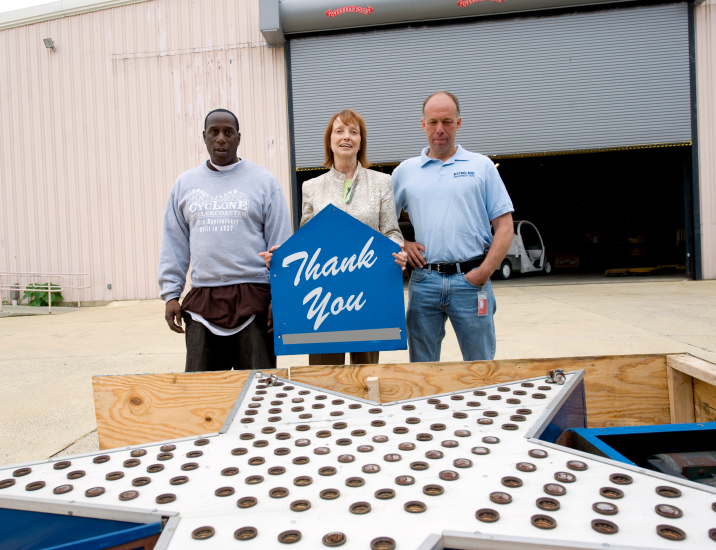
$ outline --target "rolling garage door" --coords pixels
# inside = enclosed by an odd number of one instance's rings
[[[664,143],[681,143],[691,141],[688,19],[686,2],[644,7],[573,13],[554,16],[499,19],[439,26],[417,26],[290,39],[290,62],[296,167],[318,167],[323,161],[323,132],[329,117],[345,107],[357,109],[367,120],[369,141],[368,154],[372,162],[398,162],[417,154],[427,144],[420,123],[422,101],[429,93],[443,88],[456,94],[461,102],[463,125],[457,140],[467,149],[491,155],[501,155],[598,149]]]

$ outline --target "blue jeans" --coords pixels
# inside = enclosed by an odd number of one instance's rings
[[[449,318],[455,331],[464,361],[493,360],[496,348],[496,339],[493,318],[496,308],[496,303],[490,280],[482,287],[475,287],[465,278],[465,274],[459,273],[451,275],[440,274],[433,270],[428,268],[412,270],[409,285],[409,300],[406,320],[408,337],[409,355],[411,362],[435,362],[440,360],[441,344],[444,337],[446,320]],[[487,315],[478,316],[478,295],[481,291],[487,294]]]

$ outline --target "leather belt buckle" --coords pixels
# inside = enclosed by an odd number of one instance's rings
[[[438,263],[437,266],[437,272],[440,274],[447,274],[447,268],[448,264],[446,263]]]

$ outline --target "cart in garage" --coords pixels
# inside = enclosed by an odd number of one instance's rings
[[[514,221],[514,236],[508,254],[497,271],[497,275],[503,280],[510,279],[513,273],[542,272],[550,275],[553,267],[551,262],[547,257],[547,251],[541,236],[536,226],[528,221]]]

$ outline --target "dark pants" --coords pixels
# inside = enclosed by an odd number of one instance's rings
[[[190,315],[184,313],[187,354],[185,372],[207,371],[271,369],[276,368],[276,358],[274,354],[273,334],[267,334],[267,316],[257,316],[251,323],[238,333],[230,336],[218,336],[214,334],[202,324],[192,319]]]
[[[309,354],[309,365],[345,365],[345,353],[328,353],[326,354]],[[350,364],[354,365],[367,364],[378,364],[379,358],[379,352],[355,352],[350,354]]]

